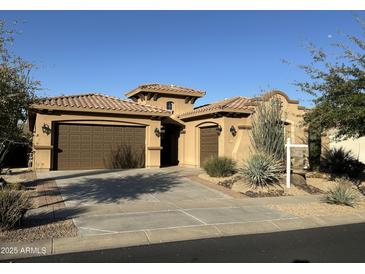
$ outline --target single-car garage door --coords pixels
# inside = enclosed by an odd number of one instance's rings
[[[200,166],[202,166],[204,162],[208,159],[212,157],[218,156],[218,139],[217,128],[216,126],[212,126],[210,127],[206,127],[200,128]]]
[[[54,140],[53,169],[62,170],[94,169],[111,168],[127,168],[144,167],[145,161],[145,127],[123,126],[90,125],[80,124],[64,124],[60,123],[55,125]]]

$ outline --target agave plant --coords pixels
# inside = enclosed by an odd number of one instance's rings
[[[358,200],[358,196],[355,190],[351,187],[351,183],[348,181],[344,179],[339,179],[334,187],[330,189],[325,198],[325,202],[332,204],[336,204],[345,205],[349,206],[354,207]]]
[[[240,170],[240,172],[247,182],[252,188],[262,187],[267,187],[278,183],[280,178],[280,173],[283,172],[283,166],[282,161],[277,160],[276,158],[270,155],[263,153],[258,153],[256,154],[252,154],[244,165]]]

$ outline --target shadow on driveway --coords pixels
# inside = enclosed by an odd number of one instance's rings
[[[39,183],[51,180],[56,180],[69,179],[81,177],[86,176],[99,175],[103,174],[114,173],[120,171],[124,171],[121,169],[100,169],[98,170],[94,170],[77,172],[67,171],[55,171],[49,174],[51,175],[46,177],[34,180],[34,183]],[[64,173],[57,176],[57,174],[58,172]],[[56,176],[51,176],[55,174]]]
[[[23,219],[21,224],[21,228],[27,228],[36,227],[42,225],[50,224],[59,221],[72,219],[81,215],[86,212],[84,208],[60,208],[56,209],[50,208],[43,210],[35,209],[29,211]]]
[[[144,173],[140,173],[131,175],[123,175],[121,172],[120,176],[107,178],[93,178],[88,177],[82,178],[75,182],[69,181],[58,183],[65,202],[70,201],[76,201],[82,204],[83,202],[102,203],[116,203],[122,200],[130,201],[139,199],[143,195],[161,193],[166,192],[176,187],[182,183],[178,176],[178,172],[162,173]]]

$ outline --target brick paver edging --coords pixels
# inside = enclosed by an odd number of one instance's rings
[[[56,209],[57,208],[64,208],[65,206],[64,202],[59,189],[57,185],[55,180],[36,180],[36,190],[38,195],[37,196],[37,206],[40,207],[52,207]]]

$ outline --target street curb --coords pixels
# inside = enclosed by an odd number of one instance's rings
[[[19,242],[13,243],[0,243],[1,254],[0,255],[0,261],[17,259],[31,257],[88,251],[117,248],[181,241],[240,235],[247,235],[277,232],[325,227],[349,224],[353,224],[365,222],[365,213],[357,214],[320,216],[301,218],[297,217],[284,219],[238,223],[228,223],[208,225],[201,225],[163,229],[145,230],[130,232],[124,232],[108,234],[68,238],[61,238],[46,240],[35,241],[30,243]],[[5,253],[11,249],[18,249],[18,254]],[[24,250],[24,252],[19,252],[20,250]]]

